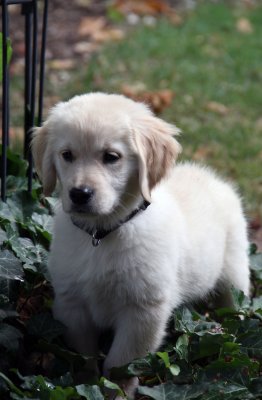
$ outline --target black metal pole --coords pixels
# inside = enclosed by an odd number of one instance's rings
[[[2,48],[3,49],[2,60],[3,65],[2,66],[3,77],[2,82],[2,145],[1,170],[1,198],[4,202],[6,199],[6,187],[7,165],[7,152],[9,129],[9,80],[8,57],[7,47],[8,33],[8,18],[7,5],[5,0],[2,0],[2,37],[3,41]]]
[[[24,157],[27,158],[27,146],[28,148],[27,139],[27,133],[29,129],[30,123],[30,115],[31,93],[31,89],[32,81],[31,83],[32,69],[32,62],[31,64],[32,56],[32,45],[31,41],[32,25],[32,2],[26,3],[22,5],[22,13],[25,17],[25,70],[24,93]]]
[[[41,126],[42,118],[43,99],[44,83],[45,55],[47,28],[48,10],[48,0],[44,0],[44,6],[42,28],[42,34],[39,73],[39,78],[37,75],[37,65],[38,57],[37,53],[38,24],[38,13],[37,0],[0,0],[0,4],[2,8],[3,52],[3,83],[2,88],[3,92],[2,99],[2,147],[1,170],[1,199],[6,200],[7,155],[7,149],[9,137],[9,80],[8,57],[7,45],[8,33],[8,5],[13,4],[22,4],[22,13],[25,17],[25,65],[24,88],[24,156],[28,161],[29,165],[28,170],[28,189],[30,193],[32,189],[33,169],[33,163],[30,145],[32,133],[32,129],[36,123]],[[36,89],[37,79],[39,79],[39,85],[37,119],[35,121],[36,107]]]
[[[28,191],[31,192],[32,190],[33,168],[33,163],[32,154],[30,146],[31,142],[32,130],[35,124],[35,113],[36,91],[36,87],[37,65],[37,35],[38,27],[37,4],[37,0],[33,0],[33,27],[32,50],[32,69],[31,84],[30,107],[30,112],[29,129],[26,134],[27,136],[27,144],[28,164],[29,162],[28,171]]]
[[[39,127],[42,123],[43,103],[44,82],[45,64],[46,36],[47,38],[47,28],[48,6],[48,0],[45,0],[44,3],[43,21],[42,24],[42,41],[41,45],[40,62],[39,83],[38,113],[38,117],[37,124]]]

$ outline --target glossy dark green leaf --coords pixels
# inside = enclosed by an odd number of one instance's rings
[[[237,342],[241,344],[241,349],[246,352],[249,356],[262,361],[262,328],[258,328],[256,331],[248,332],[242,335],[241,335],[237,338]]]
[[[180,359],[184,359],[184,360],[188,361],[188,354],[189,336],[186,334],[182,334],[178,339],[175,346],[175,350],[178,355]]]
[[[63,324],[58,321],[53,319],[52,315],[50,313],[46,312],[47,313],[43,313],[37,314],[32,316],[27,325],[27,330],[30,335],[33,335],[44,339],[48,341],[52,341],[55,337],[57,337],[61,335],[65,332],[65,328]]]
[[[1,31],[0,34],[0,82],[2,82],[3,68],[3,62],[2,58],[3,50],[3,35]],[[12,49],[11,42],[10,38],[7,38],[7,43],[6,41],[7,49],[7,63],[9,64],[11,59],[12,53]]]
[[[99,387],[96,385],[91,386],[82,384],[83,385],[80,385],[76,386],[76,390],[79,395],[88,400],[104,400],[104,397],[101,392]]]
[[[250,300],[242,291],[232,287],[231,290],[234,306],[234,309],[238,311],[248,309],[250,305]]]
[[[89,357],[83,355],[67,349],[56,344],[52,343],[50,343],[41,339],[40,338],[38,345],[38,346],[41,351],[45,351],[53,353],[57,358],[64,360],[70,365],[73,366],[73,365],[77,368],[83,368],[86,362],[89,358]]]
[[[0,325],[0,345],[10,351],[16,351],[18,348],[19,340],[22,336],[22,334],[19,330],[12,326],[6,323],[1,322]]]
[[[2,244],[7,238],[6,232],[2,229],[0,227],[0,245],[2,245]]]
[[[202,395],[206,390],[204,385],[196,387],[195,385],[176,385],[170,382],[155,386],[151,388],[139,386],[138,392],[143,395],[149,396],[150,399],[159,400],[179,400],[184,399],[182,400],[198,399],[200,395]]]
[[[109,389],[113,392],[114,392],[119,396],[120,396],[125,399],[126,397],[123,391],[118,384],[115,383],[103,377],[101,378],[100,379],[100,385],[105,388],[108,389]]]
[[[175,329],[180,332],[195,333],[199,336],[205,335],[208,331],[211,334],[216,334],[221,332],[221,325],[214,321],[210,322],[205,320],[201,315],[195,312],[191,312],[188,308],[184,307],[174,311]]]
[[[262,253],[258,253],[250,256],[250,267],[251,269],[254,273],[256,278],[260,280],[262,280]]]
[[[21,262],[17,259],[11,251],[7,250],[4,250],[0,251],[0,279],[6,279],[23,281],[23,275],[24,275],[22,266]]]
[[[193,339],[191,343],[191,359],[196,360],[214,355],[218,355],[223,344],[230,339],[233,340],[230,336],[221,334],[215,335],[206,334],[198,338]]]

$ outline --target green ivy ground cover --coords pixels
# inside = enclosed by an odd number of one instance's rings
[[[80,399],[100,400],[105,398],[104,389],[116,387],[113,383],[103,378],[93,377],[81,384],[76,379],[77,373],[83,369],[87,357],[68,349],[63,340],[64,326],[52,318],[51,309],[53,295],[47,269],[48,250],[52,235],[52,221],[51,210],[54,205],[55,199],[42,199],[40,185],[35,181],[31,196],[26,190],[27,181],[25,177],[26,163],[12,153],[8,153],[8,197],[6,203],[0,203],[0,389],[0,399],[6,400],[11,399],[69,400]],[[156,354],[149,354],[143,359],[136,360],[128,366],[112,370],[112,379],[128,376],[139,376],[140,382],[138,398],[159,400],[192,399],[204,400],[233,399],[262,399],[262,378],[261,373],[262,349],[262,254],[258,254],[252,245],[250,258],[253,284],[253,297],[250,301],[242,293],[232,289],[235,303],[235,310],[221,309],[208,312],[204,309],[199,312],[185,307],[175,311],[171,319],[165,344]]]

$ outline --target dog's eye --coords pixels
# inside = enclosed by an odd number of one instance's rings
[[[73,156],[71,151],[70,150],[66,150],[61,153],[63,158],[66,162],[72,162],[73,160]]]
[[[113,152],[105,152],[103,155],[103,163],[106,164],[111,164],[115,163],[121,158],[120,154],[117,153],[112,151]]]

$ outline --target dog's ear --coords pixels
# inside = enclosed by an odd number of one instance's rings
[[[178,155],[181,151],[181,147],[180,145],[173,136],[179,134],[178,128],[152,115],[149,115],[140,120],[134,130],[134,140],[139,160],[139,180],[141,193],[145,199],[150,202],[152,188],[166,175],[168,171],[173,165]]]
[[[53,156],[49,145],[48,144],[48,137],[49,133],[47,123],[42,127],[34,129],[32,143],[32,153],[37,173],[43,184],[43,191],[45,196],[49,196],[54,190],[56,185],[56,170],[53,161]]]

